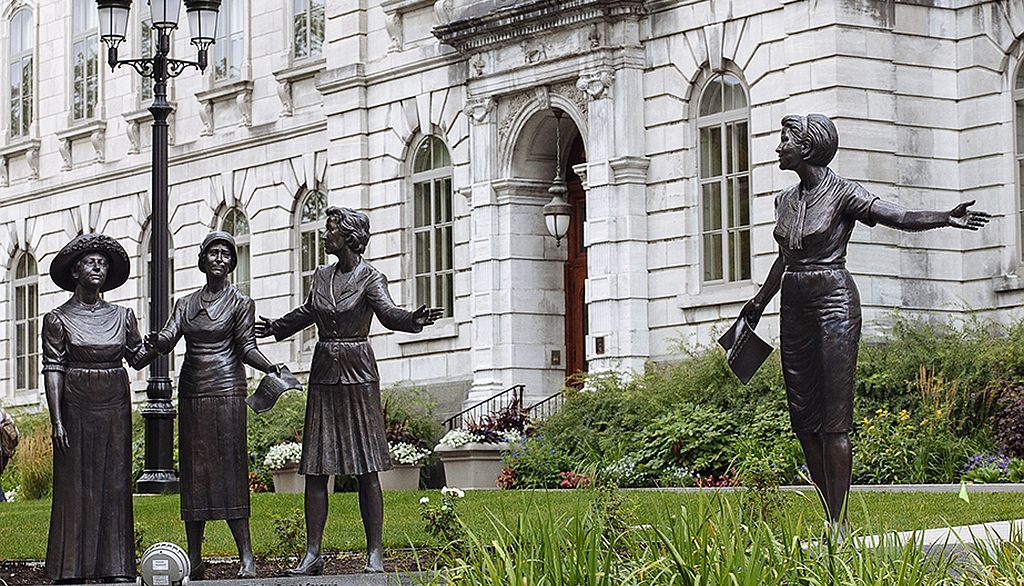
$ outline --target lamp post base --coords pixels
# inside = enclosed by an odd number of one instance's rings
[[[174,438],[173,429],[176,412],[169,399],[151,399],[140,412],[145,421],[145,468],[137,483],[137,494],[166,494],[179,492],[178,476],[173,469]],[[161,388],[166,385],[165,391],[169,391],[169,382],[165,379],[157,379],[151,382],[151,387]]]

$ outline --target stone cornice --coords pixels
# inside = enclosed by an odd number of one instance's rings
[[[576,25],[597,20],[615,20],[628,17],[637,18],[646,14],[643,0],[614,1],[610,0],[530,0],[507,8],[494,10],[479,15],[463,17],[457,12],[452,22],[435,28],[432,33],[444,43],[454,47],[462,53],[471,53],[482,48],[509,42],[527,36],[567,26]]]

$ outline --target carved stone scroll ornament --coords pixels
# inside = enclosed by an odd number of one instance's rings
[[[286,80],[280,80],[278,83],[277,90],[278,96],[282,106],[279,117],[283,118],[293,116],[294,112],[294,107],[292,99],[292,85],[290,81]]]
[[[58,141],[58,149],[62,159],[61,171],[67,171],[71,170],[73,165],[72,156],[72,140],[70,136],[60,137]]]
[[[235,101],[239,115],[238,127],[251,127],[252,123],[252,92],[251,91],[242,91],[235,96]]]
[[[39,146],[33,146],[26,151],[26,160],[30,170],[29,179],[34,180],[39,178]]]
[[[95,153],[95,157],[94,162],[101,163],[105,162],[105,128],[97,128],[90,134],[89,139]]]
[[[388,52],[397,52],[402,50],[404,41],[403,38],[403,16],[401,12],[396,11],[394,12],[389,12],[385,14],[385,27],[390,39],[388,48]]]
[[[0,156],[0,187],[9,187],[9,175],[8,158],[5,156]]]
[[[477,124],[481,124],[488,120],[490,113],[496,108],[496,101],[491,97],[485,97],[468,100],[463,111],[471,121]]]
[[[609,97],[614,78],[611,71],[606,69],[582,74],[577,82],[577,87],[588,95],[591,100],[597,100]]]
[[[141,145],[140,124],[138,120],[127,120],[126,132],[129,143],[129,148],[127,152],[128,155],[139,154],[141,151]]]
[[[199,111],[200,118],[204,127],[200,133],[201,136],[212,136],[214,133],[214,122],[213,101],[206,101],[201,104]]]

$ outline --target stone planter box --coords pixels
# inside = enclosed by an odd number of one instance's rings
[[[503,468],[503,452],[509,448],[509,443],[492,444],[478,443],[471,443],[455,448],[440,444],[434,450],[439,454],[444,467],[447,486],[456,488],[478,490],[488,490],[497,489],[496,481]]]
[[[299,474],[297,464],[296,466],[277,470],[272,470],[274,492],[279,493],[300,494],[304,492],[305,484],[305,477]],[[328,482],[328,493],[334,492],[334,476],[330,476]]]
[[[396,464],[393,469],[387,471],[383,471],[378,474],[382,490],[387,491],[398,491],[402,490],[407,491],[417,490],[419,486],[420,472],[423,465],[406,465]]]

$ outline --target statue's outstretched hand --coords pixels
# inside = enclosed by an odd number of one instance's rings
[[[968,209],[975,204],[976,200],[961,203],[949,212],[949,225],[953,227],[975,231],[979,229],[989,222],[992,216],[989,213],[981,211],[972,211]]]
[[[261,315],[255,323],[254,331],[257,338],[262,338],[270,336],[273,334],[272,320]]]
[[[428,326],[434,324],[437,320],[442,318],[444,314],[444,308],[429,308],[425,305],[422,305],[413,312],[413,319],[416,324],[421,327]]]

